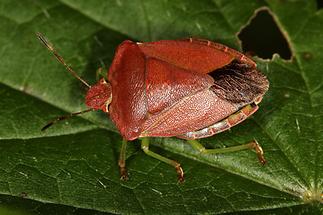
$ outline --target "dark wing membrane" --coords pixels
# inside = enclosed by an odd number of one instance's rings
[[[253,67],[247,64],[242,63],[234,59],[231,63],[224,67],[213,71],[214,72],[209,73],[214,79],[214,85],[210,88],[216,95],[222,99],[235,103],[241,106],[254,102],[258,98],[262,97],[269,88],[269,83],[265,75],[264,75]]]

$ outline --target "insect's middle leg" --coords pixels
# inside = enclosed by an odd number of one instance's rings
[[[163,162],[173,166],[175,168],[178,175],[178,178],[179,182],[183,182],[184,180],[184,173],[181,167],[180,163],[177,162],[173,160],[167,158],[163,156],[149,150],[149,138],[147,137],[140,139],[142,140],[141,145],[142,150],[148,155],[153,157]]]
[[[266,162],[263,151],[261,147],[256,140],[254,140],[251,142],[246,144],[235,146],[225,148],[213,149],[207,149],[201,144],[196,140],[187,140],[192,146],[194,148],[198,150],[199,152],[207,154],[214,154],[223,153],[234,152],[249,149],[254,149],[256,152],[259,160],[261,164],[265,164]]]

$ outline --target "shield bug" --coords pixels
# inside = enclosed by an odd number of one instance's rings
[[[78,76],[65,62],[50,43],[41,34],[37,34],[39,38],[45,45],[68,70],[71,74],[88,86],[85,102],[90,109],[66,116],[60,117],[46,125],[44,129],[56,122],[74,115],[93,110],[101,110],[108,113],[123,137],[123,142],[119,159],[120,174],[122,179],[128,179],[125,162],[127,142],[137,139],[141,139],[141,148],[147,154],[176,168],[179,181],[184,181],[184,173],[179,163],[149,150],[149,137],[176,137],[188,140],[191,145],[202,153],[219,153],[232,152],[247,149],[254,149],[261,163],[265,163],[262,149],[255,139],[248,144],[218,149],[207,149],[199,143],[197,139],[208,137],[224,131],[240,123],[255,112],[258,108],[258,104],[269,87],[269,83],[266,77],[256,69],[256,63],[241,53],[223,45],[206,40],[196,39],[172,40],[166,40],[154,42],[138,43],[127,40],[121,43],[117,49],[108,73],[108,80],[102,79],[96,84],[91,86]]]

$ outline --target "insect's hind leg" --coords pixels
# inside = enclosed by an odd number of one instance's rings
[[[196,140],[187,140],[192,146],[193,148],[197,149],[200,153],[209,154],[216,154],[223,153],[234,152],[249,149],[254,149],[256,152],[259,160],[261,164],[265,164],[266,163],[266,159],[265,161],[263,150],[256,140],[254,140],[249,143],[241,145],[224,148],[212,149],[207,149],[201,144]]]
[[[248,149],[254,149],[256,152],[259,160],[262,164],[266,163],[261,146],[254,140],[249,143],[237,146],[230,147],[218,149],[207,149],[195,139],[204,138],[222,132],[229,129],[234,126],[240,123],[246,119],[255,112],[257,111],[258,107],[255,102],[251,104],[247,105],[240,109],[240,110],[221,121],[214,124],[206,128],[197,131],[189,132],[178,137],[185,139],[189,139],[187,141],[196,149],[200,151],[201,153],[212,154],[232,152]]]
[[[141,147],[144,152],[148,155],[157,159],[174,167],[175,168],[178,175],[178,178],[179,182],[183,182],[184,180],[184,173],[181,167],[180,163],[177,162],[173,160],[167,158],[154,152],[150,151],[149,146],[149,138],[147,137],[143,138],[141,138]]]

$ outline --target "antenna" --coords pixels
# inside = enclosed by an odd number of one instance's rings
[[[59,55],[59,54],[52,44],[40,33],[38,31],[36,34],[38,38],[46,47],[49,51],[51,51],[58,61],[65,66],[68,71],[76,78],[89,88],[91,88],[91,86],[84,80],[68,65],[67,64],[61,55]]]
[[[68,119],[74,116],[82,114],[87,112],[94,111],[94,109],[92,108],[88,109],[82,111],[71,113],[68,115],[66,115],[58,117],[55,119],[46,124],[41,130],[42,131],[46,130],[48,128],[54,124],[60,121]]]

